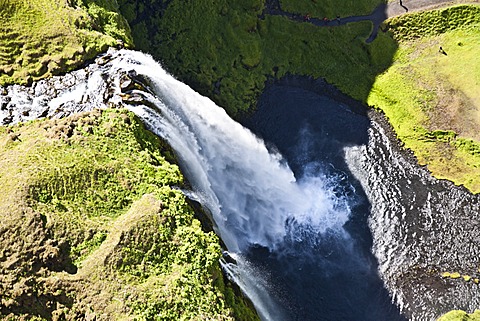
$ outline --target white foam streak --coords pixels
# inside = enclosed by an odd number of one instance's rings
[[[223,260],[220,261],[222,267],[231,281],[238,285],[251,301],[256,303],[256,310],[262,320],[273,320],[278,321],[285,320],[282,310],[272,299],[268,294],[273,290],[267,280],[265,271],[260,270],[252,265],[245,258],[231,253],[231,257],[235,259],[237,263],[229,263]]]

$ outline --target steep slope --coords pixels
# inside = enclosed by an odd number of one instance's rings
[[[40,320],[101,320],[129,319],[150,320],[159,317],[163,320],[199,320],[204,319],[227,320],[257,320],[255,313],[224,281],[219,265],[221,253],[218,237],[212,232],[204,232],[192,209],[181,192],[174,187],[183,185],[183,179],[177,166],[167,161],[161,154],[171,155],[169,148],[158,138],[146,130],[136,117],[126,111],[108,110],[76,115],[63,120],[37,121],[12,127],[0,127],[0,252],[0,319],[11,320],[35,319]]]

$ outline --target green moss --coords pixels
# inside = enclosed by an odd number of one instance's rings
[[[100,231],[93,235],[93,237],[87,239],[79,245],[71,247],[71,257],[76,258],[74,262],[75,265],[79,266],[84,259],[95,250],[99,247],[106,238],[108,233]]]
[[[462,275],[458,272],[444,272],[443,274],[442,272],[442,277],[446,278],[457,279],[461,277]]]
[[[236,2],[204,0],[189,2],[187,6],[183,1],[173,0],[166,5],[163,1],[141,1],[144,6],[136,5],[137,1],[120,0],[121,11],[128,17],[134,32],[135,42],[139,49],[147,51],[160,61],[172,73],[201,93],[210,97],[227,110],[233,116],[253,108],[268,79],[281,77],[287,74],[296,74],[323,77],[346,93],[362,101],[366,98],[377,73],[388,67],[396,47],[393,39],[383,34],[372,44],[364,43],[373,28],[369,22],[354,23],[343,26],[325,27],[316,27],[309,23],[295,22],[283,17],[266,15],[261,17],[265,2],[260,0]],[[380,2],[370,1],[370,5],[374,6]]]
[[[44,120],[0,128],[0,192],[3,196],[0,205],[0,260],[8,263],[0,266],[2,298],[0,313],[13,319],[36,318],[51,320],[54,315],[66,320],[77,320],[86,315],[116,319],[152,320],[160,317],[165,320],[190,320],[207,319],[230,320],[259,320],[251,308],[239,295],[231,296],[232,290],[224,284],[218,261],[222,254],[216,234],[204,232],[182,193],[174,188],[183,185],[183,179],[177,166],[168,162],[162,154],[173,157],[167,145],[144,127],[133,114],[122,110],[108,110],[81,114],[60,120]]]
[[[114,1],[88,0],[84,5],[81,1],[74,6],[67,1],[41,0],[3,0],[0,4],[0,85],[15,83],[27,84],[39,79],[69,71],[104,51],[110,46],[117,46],[117,39],[122,41],[128,46],[132,45],[129,27],[125,20],[119,14]]]
[[[200,223],[193,218],[193,213],[186,203],[182,194],[176,191],[171,191],[169,195],[162,196],[162,213],[145,218],[138,224],[123,235],[119,245],[122,249],[112,264],[119,267],[124,277],[143,289],[142,293],[132,303],[132,308],[138,316],[138,320],[151,320],[157,318],[164,320],[194,320],[201,319],[207,316],[211,319],[230,320],[255,320],[259,318],[242,302],[241,315],[236,310],[229,310],[229,306],[239,300],[233,300],[225,294],[226,290],[218,263],[221,253],[217,237],[212,232],[204,233],[201,229]]]
[[[121,215],[138,197],[164,185],[181,184],[182,178],[178,168],[167,163],[160,153],[163,143],[152,134],[148,134],[140,123],[130,114],[120,117],[114,112],[103,112],[100,118],[88,116],[86,118],[80,117],[76,120],[57,121],[50,127],[45,128],[52,141],[33,147],[38,151],[25,157],[25,162],[30,165],[24,169],[30,171],[29,192],[31,196],[31,206],[45,215],[56,216],[55,224],[63,225],[62,230],[69,230],[71,239],[78,238],[92,221],[99,223]],[[18,152],[23,148],[24,144],[18,144],[10,152]],[[116,150],[116,154],[111,154],[111,150]],[[132,159],[129,155],[136,155]]]
[[[92,20],[94,28],[98,29],[102,33],[119,40],[124,41],[127,48],[133,44],[133,39],[131,38],[129,25],[125,19],[120,13],[118,4],[116,1],[108,0],[83,0],[83,6]]]
[[[318,17],[322,18],[326,17],[330,19],[336,18],[337,16],[344,17],[350,16],[369,15],[375,8],[376,6],[385,1],[359,0],[355,1],[315,0],[280,0],[281,8],[285,11],[304,15],[309,14],[314,17]]]
[[[473,28],[480,23],[480,6],[470,5],[459,5],[438,10],[434,10],[421,12],[395,17],[389,20],[388,25],[389,29],[393,32],[395,39],[402,40],[409,40],[421,38],[428,36],[433,36],[442,34],[448,31],[457,30],[463,28]]]
[[[480,319],[480,310],[476,310],[475,312],[471,314],[467,314],[466,312],[459,310],[453,310],[444,315],[437,319],[437,321],[479,321]]]

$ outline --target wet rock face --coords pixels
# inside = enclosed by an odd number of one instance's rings
[[[92,110],[97,108],[120,107],[124,99],[136,104],[146,102],[141,97],[140,91],[147,91],[144,85],[134,78],[134,73],[110,74],[108,63],[120,53],[112,48],[108,53],[97,58],[95,62],[84,68],[61,76],[57,76],[36,82],[29,86],[14,85],[6,87],[0,87],[0,125],[7,125],[45,117],[56,118],[65,117],[74,113]],[[135,89],[135,94],[131,93]]]

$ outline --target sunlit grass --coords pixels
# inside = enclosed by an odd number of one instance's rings
[[[436,320],[439,321],[480,321],[480,311],[478,310],[473,313],[469,314],[463,311],[458,310],[454,310],[444,315],[438,319]]]
[[[128,26],[112,4],[102,7],[97,4],[101,1],[86,1],[86,6],[69,6],[67,1],[53,0],[0,0],[0,84],[19,83],[29,83],[35,80],[71,70],[105,50],[110,46],[116,45],[119,38],[128,46],[132,43]]]
[[[409,15],[392,19],[388,24],[399,43],[399,48],[395,56],[393,64],[385,73],[377,77],[367,102],[383,111],[388,118],[400,140],[415,153],[420,164],[427,166],[434,176],[450,180],[457,184],[465,186],[475,193],[480,192],[480,61],[478,54],[480,50],[480,10],[478,6],[459,6],[446,9]]]

